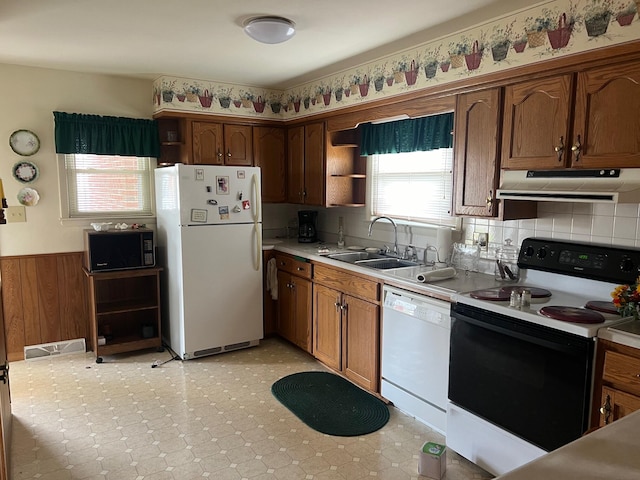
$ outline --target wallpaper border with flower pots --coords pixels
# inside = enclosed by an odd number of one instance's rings
[[[342,108],[362,102],[367,102],[465,78],[538,62],[549,58],[578,53],[640,39],[640,0],[555,0],[546,2],[487,23],[397,53],[284,91],[167,76],[160,77],[153,82],[153,96],[154,112],[168,111],[193,112],[245,117],[256,117],[285,120]]]

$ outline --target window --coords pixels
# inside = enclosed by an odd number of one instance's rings
[[[149,217],[153,216],[153,170],[155,166],[155,160],[148,157],[82,154],[59,155],[59,173],[61,196],[61,214],[63,219],[126,218]]]
[[[427,224],[458,227],[460,220],[450,215],[452,204],[452,177],[453,151],[450,147],[426,152],[417,152],[377,155],[369,156],[371,177],[370,199],[371,215],[376,216],[384,215],[396,219]]]

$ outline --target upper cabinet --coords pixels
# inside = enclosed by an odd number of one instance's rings
[[[637,114],[640,109],[640,61],[633,61],[628,63],[603,66],[577,73],[524,82],[506,87],[503,127],[502,168],[511,169],[597,168],[640,167],[640,118]]]
[[[187,163],[188,159],[185,147],[185,128],[186,120],[182,118],[171,117],[157,119],[160,143],[160,156],[158,159],[158,166],[172,165],[176,163]]]
[[[224,124],[213,122],[207,122],[193,121],[191,126],[192,154],[191,159],[193,164],[253,166],[252,125]]]
[[[262,198],[263,202],[277,203],[286,201],[286,185],[285,136],[285,132],[284,128],[278,127],[253,127],[253,154],[255,165],[261,168],[262,190]]]
[[[496,217],[498,210],[498,205],[495,195],[499,178],[499,126],[501,91],[497,88],[459,95],[457,99],[454,133],[455,164],[454,169],[454,215]]]
[[[324,122],[316,122],[288,128],[287,167],[288,180],[287,185],[288,203],[322,206],[360,206],[364,204],[365,188],[365,159],[360,157],[355,135],[356,131],[327,132]]]

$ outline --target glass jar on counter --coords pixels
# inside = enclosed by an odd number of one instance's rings
[[[518,281],[519,277],[519,269],[517,264],[519,252],[518,248],[512,245],[512,239],[506,239],[504,245],[496,249],[495,279],[499,281],[512,282]]]

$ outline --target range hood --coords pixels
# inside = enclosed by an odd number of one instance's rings
[[[640,203],[640,169],[629,169],[601,169],[591,170],[575,169],[553,170],[506,170],[502,171],[500,188],[496,191],[498,199],[560,202],[607,203]]]

